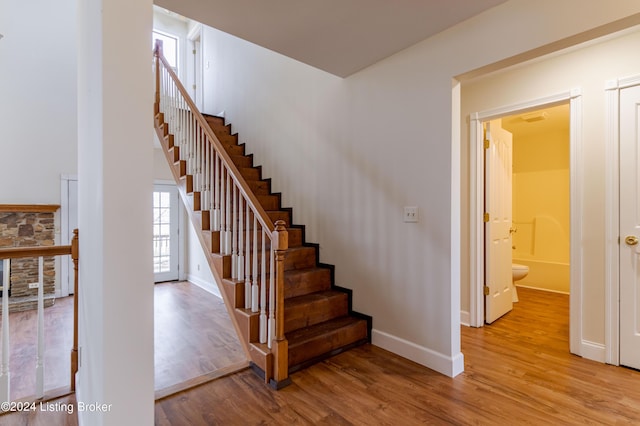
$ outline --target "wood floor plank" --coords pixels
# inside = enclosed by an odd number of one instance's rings
[[[230,369],[246,368],[247,361],[225,307],[221,299],[188,282],[156,284],[154,288],[155,300],[155,340],[154,344],[155,364],[155,387],[161,397],[178,390],[185,384],[197,384],[230,373]],[[72,340],[73,298],[58,299],[52,307],[45,309],[46,327],[46,357],[45,362],[46,390],[68,385],[70,370],[69,357]],[[35,334],[36,318],[35,311],[11,313],[11,395],[13,400],[32,396],[35,391]],[[36,417],[15,413],[0,416],[0,424],[68,424],[65,416],[42,412]],[[51,419],[51,423],[41,419]]]
[[[159,390],[171,387],[202,375],[206,375],[228,366],[242,363],[246,358],[222,300],[197,286],[187,282],[155,284],[155,316],[154,321],[155,339],[154,348],[155,370],[155,389]]]
[[[70,386],[70,353],[73,341],[73,298],[67,297],[56,299],[54,304],[44,310],[45,355],[44,359],[45,371],[45,389],[47,390]],[[37,320],[36,309],[27,311],[15,312],[9,314],[10,334],[10,361],[9,366],[11,373],[10,387],[12,401],[28,397],[35,394],[36,388],[36,375],[35,371],[37,348]],[[0,350],[2,350],[2,344],[0,340]]]
[[[160,425],[217,424],[305,424],[370,425],[461,424],[495,425],[500,424],[632,424],[640,422],[640,372],[586,360],[569,353],[569,304],[567,295],[549,293],[519,288],[520,298],[513,311],[490,326],[478,329],[462,327],[462,348],[465,355],[465,372],[452,379],[372,345],[366,345],[346,352],[292,375],[293,384],[277,392],[267,388],[250,372],[244,371],[156,403],[156,423]],[[172,423],[162,421],[172,414]]]
[[[252,371],[245,370],[163,399],[155,405],[155,423],[162,426],[267,424],[274,425],[412,425],[425,424],[484,425],[579,425],[640,424],[640,372],[590,361],[570,354],[568,346],[568,296],[519,288],[520,301],[510,313],[490,326],[478,329],[462,327],[462,349],[465,356],[465,371],[455,378],[450,378],[372,345],[364,345],[338,355],[292,375],[293,384],[279,391],[270,390]],[[75,425],[62,417],[58,421],[28,424]]]

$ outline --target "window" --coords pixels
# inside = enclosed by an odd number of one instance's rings
[[[154,30],[152,33],[152,47],[155,47],[155,40],[161,40],[163,44],[163,52],[164,56],[167,60],[172,68],[177,74],[178,52],[178,38],[167,33],[161,32]]]
[[[154,273],[160,273],[170,271],[170,225],[171,227],[170,214],[171,196],[170,192],[154,192],[154,204],[153,208],[154,212],[153,217],[154,235],[153,233],[154,253]]]

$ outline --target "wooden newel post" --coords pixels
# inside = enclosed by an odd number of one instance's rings
[[[276,322],[275,339],[272,343],[272,350],[274,357],[274,376],[275,384],[278,388],[288,384],[288,342],[285,338],[284,329],[284,263],[286,250],[288,249],[288,233],[286,229],[284,221],[279,220],[275,222],[275,229],[272,234],[272,243],[275,253],[275,259],[276,277],[275,281],[276,289]]]
[[[74,265],[74,313],[73,336],[73,346],[71,352],[71,377],[70,386],[72,391],[75,391],[76,387],[76,374],[78,370],[78,289],[78,276],[79,254],[79,233],[78,229],[73,230],[74,235],[71,242],[71,255]]]

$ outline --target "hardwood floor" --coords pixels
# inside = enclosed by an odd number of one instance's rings
[[[68,387],[70,383],[70,356],[73,340],[73,298],[56,298],[54,305],[44,309],[45,321],[45,357],[44,361],[45,369],[45,390]],[[36,375],[35,371],[37,348],[37,315],[35,310],[10,313],[9,317],[10,331],[10,361],[9,365],[11,373],[10,385],[11,399],[15,400],[27,397],[35,394],[36,382]],[[2,345],[0,341],[0,350]]]
[[[190,379],[222,369],[245,361],[246,357],[240,344],[223,301],[197,286],[187,282],[155,284],[155,353],[155,389],[159,391]]]
[[[228,373],[237,366],[245,364],[246,359],[222,300],[189,282],[156,284],[154,288],[155,301],[155,352],[155,387],[157,394],[165,395],[173,391],[177,385],[204,375],[205,379]],[[45,363],[46,390],[69,385],[70,364],[69,360],[72,343],[73,298],[59,298],[52,307],[45,309],[46,358]],[[35,369],[36,319],[35,310],[11,314],[11,399],[15,400],[32,396],[35,388]],[[0,416],[0,425],[11,424],[68,424],[69,415],[65,413],[43,413],[39,415],[14,413]],[[74,401],[73,395],[58,401]]]
[[[462,348],[465,355],[465,372],[452,379],[371,345],[359,347],[292,375],[293,384],[278,392],[268,389],[248,370],[163,400],[156,403],[156,425],[312,424],[353,425],[471,424],[501,425],[506,424],[607,424],[640,422],[640,373],[587,360],[568,354],[568,296],[519,288],[520,301],[510,313],[492,325],[478,329],[462,327]]]
[[[640,372],[590,361],[568,354],[568,296],[519,288],[520,301],[510,313],[492,325],[478,329],[462,327],[462,349],[465,356],[465,372],[453,379],[371,345],[365,345],[341,354],[292,375],[293,385],[278,391],[270,390],[248,369],[158,401],[155,408],[157,425],[179,425],[311,424],[351,425],[476,424],[483,425],[548,424],[637,424],[640,420]],[[31,424],[76,425],[64,415],[41,413],[34,421],[41,421],[44,415],[49,422],[27,423],[20,417],[1,417],[0,422],[16,420],[16,425]]]

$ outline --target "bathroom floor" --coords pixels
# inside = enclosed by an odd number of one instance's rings
[[[528,346],[533,344],[538,347],[543,347],[557,351],[564,351],[569,352],[569,295],[521,287],[517,287],[519,302],[513,304],[513,310],[492,324],[484,327],[509,335],[510,345],[524,345]]]

